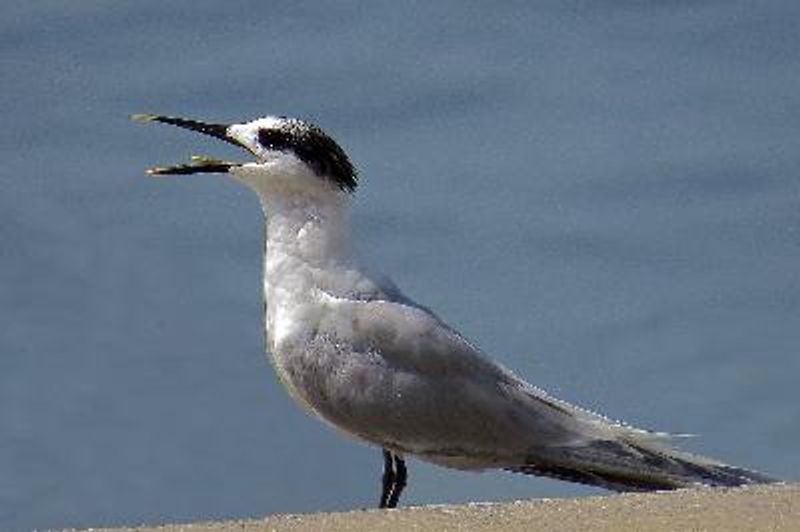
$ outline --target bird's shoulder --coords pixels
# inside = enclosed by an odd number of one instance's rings
[[[513,378],[510,372],[487,356],[464,336],[448,324],[431,309],[418,303],[404,294],[389,280],[368,284],[368,289],[346,295],[326,295],[328,307],[338,318],[330,321],[347,330],[340,340],[344,340],[353,351],[371,353],[393,367],[421,373],[454,376],[461,375],[468,378],[493,379],[507,380]]]

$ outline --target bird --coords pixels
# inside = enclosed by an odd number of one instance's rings
[[[226,161],[207,156],[192,156],[189,163],[150,168],[147,173],[154,176],[212,173],[226,175],[254,190],[260,200],[266,224],[263,291],[266,349],[282,385],[302,408],[347,435],[380,449],[384,458],[379,508],[396,508],[408,479],[407,456],[444,467],[472,471],[498,469],[596,486],[617,492],[667,490],[698,486],[733,486],[777,482],[765,474],[676,449],[669,434],[644,430],[573,405],[551,395],[493,360],[435,313],[405,295],[388,278],[371,275],[361,268],[350,249],[348,221],[351,199],[359,183],[359,175],[342,147],[317,125],[301,119],[272,115],[239,123],[212,123],[165,115],[136,114],[133,120],[166,124],[203,134],[244,149],[252,158],[245,161]]]

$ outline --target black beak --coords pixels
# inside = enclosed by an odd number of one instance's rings
[[[137,121],[154,122],[163,123],[198,132],[224,141],[241,148],[248,149],[227,135],[228,125],[207,123],[184,118],[145,114],[133,114],[130,119]],[[200,173],[227,173],[231,167],[241,166],[241,163],[223,161],[201,156],[193,156],[191,164],[152,168],[147,172],[152,175],[182,175]]]
[[[168,124],[202,133],[206,135],[211,136],[240,147],[241,145],[227,136],[228,125],[206,123],[198,121],[176,117],[144,114],[136,114],[131,116],[131,120],[142,121],[153,121]]]

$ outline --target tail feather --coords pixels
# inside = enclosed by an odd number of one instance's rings
[[[538,449],[524,465],[507,468],[513,472],[543,476],[601,487],[615,491],[647,491],[676,489],[694,486],[738,486],[752,484],[773,483],[779,481],[757,472],[732,466],[703,457],[674,450],[662,444],[639,441],[595,440],[581,446]]]

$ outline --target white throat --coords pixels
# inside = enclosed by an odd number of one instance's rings
[[[334,192],[322,202],[319,197],[297,193],[285,196],[265,198],[261,197],[262,206],[266,220],[266,257],[270,268],[277,267],[284,260],[290,260],[311,268],[326,269],[349,262],[348,221],[347,199]]]
[[[358,281],[351,278],[356,269],[352,267],[348,238],[348,198],[336,190],[293,191],[280,194],[264,194],[256,188],[260,197],[266,221],[266,231],[264,261],[264,293],[266,304],[267,345],[273,355],[280,350],[280,345],[285,342],[301,341],[313,334],[320,319],[321,302],[330,297],[344,296]]]

